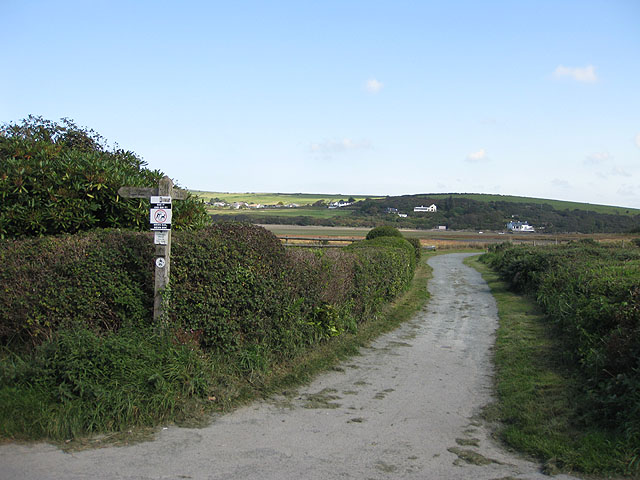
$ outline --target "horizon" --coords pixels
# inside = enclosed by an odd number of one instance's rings
[[[2,4],[5,75],[0,77],[0,123],[16,123],[31,114],[55,121],[66,117],[145,159],[150,169],[160,169],[189,190],[241,192],[367,191],[392,196],[422,194],[410,192],[494,192],[487,195],[515,196],[639,209],[640,205],[640,62],[634,61],[640,48],[640,2],[632,0],[502,1],[473,2],[351,1],[328,0],[318,5],[287,0],[265,3],[254,0],[235,2],[189,0],[182,3],[116,0],[109,2],[10,0]]]

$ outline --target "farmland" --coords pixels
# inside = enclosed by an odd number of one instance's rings
[[[230,216],[237,215],[241,215],[250,219],[263,217],[266,215],[273,217],[288,218],[303,216],[319,219],[328,219],[352,215],[352,211],[343,208],[329,209],[326,207],[301,207],[299,208],[272,208],[250,209],[244,209],[240,210],[227,208],[209,208],[209,213],[217,215],[226,215]]]
[[[381,225],[391,225],[398,228],[428,230],[443,226],[450,230],[502,231],[507,223],[512,220],[528,221],[539,232],[555,234],[571,232],[578,233],[620,233],[640,231],[640,209],[511,196],[479,194],[437,194],[407,195],[392,197],[370,197],[342,195],[238,193],[193,192],[209,203],[213,200],[225,201],[228,205],[223,207],[207,206],[208,212],[216,221],[232,220],[263,224],[284,224],[358,227],[369,228]],[[437,212],[414,212],[414,206],[436,204]],[[350,200],[353,204],[339,208],[327,208],[328,204],[339,200]],[[231,208],[231,202],[245,202],[254,208]],[[271,208],[255,208],[270,204]],[[294,203],[296,208],[284,208]]]
[[[405,229],[400,230],[406,238],[419,238],[423,246],[434,246],[438,249],[446,249],[470,247],[484,249],[493,244],[508,242],[515,244],[543,245],[556,243],[560,244],[589,238],[603,244],[617,243],[621,245],[627,245],[638,235],[626,234],[592,234],[587,236],[580,234],[559,234],[555,235],[541,234],[504,234],[500,232],[448,231]],[[360,239],[364,238],[369,229],[356,227],[344,227],[284,225],[261,225],[281,238],[288,237],[300,237]]]
[[[264,193],[248,192],[244,193],[216,192],[189,190],[192,194],[196,195],[206,201],[217,198],[228,203],[239,202],[266,204],[274,205],[281,202],[285,205],[293,203],[300,205],[311,205],[319,201],[327,203],[353,198],[357,201],[363,200],[367,198],[382,198],[378,196],[349,195],[337,194],[318,194],[296,193]]]

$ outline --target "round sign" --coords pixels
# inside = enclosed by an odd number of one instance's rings
[[[154,216],[156,223],[165,223],[167,219],[167,213],[166,211],[162,209],[158,209],[157,211],[156,209]]]
[[[164,268],[164,267],[166,263],[165,258],[161,257],[158,257],[155,262],[157,268]]]

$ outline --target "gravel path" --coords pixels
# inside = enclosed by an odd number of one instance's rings
[[[539,466],[507,452],[493,441],[488,430],[477,417],[481,408],[492,400],[492,370],[490,352],[497,323],[496,306],[487,286],[478,273],[462,264],[465,253],[434,256],[429,261],[435,272],[429,286],[431,302],[408,323],[379,339],[358,356],[287,397],[275,397],[220,417],[204,429],[186,429],[171,426],[158,433],[154,441],[125,447],[113,447],[67,454],[47,444],[0,446],[0,479],[243,479],[466,479],[547,478],[539,472]],[[572,477],[558,475],[558,480]]]

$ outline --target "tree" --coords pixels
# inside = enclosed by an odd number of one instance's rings
[[[63,119],[58,123],[35,116],[30,116],[18,124],[4,124],[0,128],[0,238],[6,238],[75,232],[99,228],[117,227],[144,230],[148,224],[148,201],[140,199],[123,199],[116,193],[121,186],[155,187],[164,173],[145,168],[146,163],[134,153],[117,147],[109,148],[104,138],[94,131],[78,127],[72,120]],[[196,228],[209,222],[204,204],[195,197],[190,196],[185,200],[175,203],[174,224],[177,229]]]

